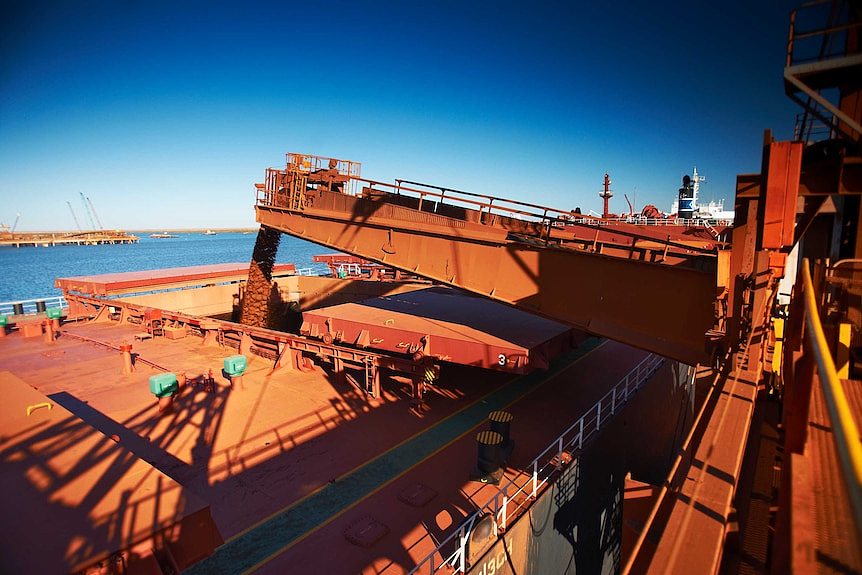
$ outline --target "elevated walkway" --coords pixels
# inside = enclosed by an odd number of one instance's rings
[[[551,318],[561,320],[594,334],[607,337],[690,364],[709,361],[706,333],[714,327],[716,284],[716,251],[671,240],[648,239],[619,225],[610,234],[593,223],[578,220],[574,213],[503,199],[442,189],[409,187],[353,178],[344,186],[308,185],[298,192],[294,180],[307,176],[295,165],[288,163],[286,170],[268,170],[265,184],[258,184],[257,219],[264,226],[439,282],[457,287]]]

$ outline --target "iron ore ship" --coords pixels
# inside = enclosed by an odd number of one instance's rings
[[[255,187],[258,234],[250,264],[237,263],[56,279],[64,297],[0,315],[0,500],[0,571],[10,573],[140,574],[199,573],[572,573],[859,572],[862,568],[862,479],[860,349],[862,170],[858,3],[849,2],[818,24],[814,4],[793,13],[784,75],[787,93],[805,109],[792,142],[764,136],[762,171],[738,176],[733,225],[602,217],[405,180],[388,183],[365,179],[358,162],[292,152]],[[316,258],[329,267],[326,275],[305,275],[290,264],[275,264],[282,233],[338,250]],[[809,41],[844,47],[810,57]]]

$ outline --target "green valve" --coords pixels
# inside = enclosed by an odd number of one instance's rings
[[[46,315],[48,319],[60,319],[62,315],[62,308],[48,308],[46,311]]]
[[[8,316],[4,315],[0,315],[0,327],[4,327],[8,325]]]
[[[160,398],[172,395],[178,391],[178,382],[176,374],[172,373],[164,373],[150,376],[149,380],[150,390],[155,396]]]
[[[247,358],[243,355],[234,355],[224,359],[224,372],[229,376],[241,376],[247,368]]]

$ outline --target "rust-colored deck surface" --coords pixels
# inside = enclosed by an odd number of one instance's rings
[[[852,508],[837,453],[832,421],[829,415],[820,380],[815,376],[811,391],[807,428],[808,438],[803,456],[794,454],[793,469],[792,508],[797,517],[793,524],[792,569],[799,572],[836,573],[862,573],[862,542],[855,527]],[[862,427],[862,383],[858,380],[843,380],[842,384],[857,425]]]
[[[185,567],[209,554],[222,540],[214,526],[207,504],[198,496],[135,455],[123,445],[100,433],[61,405],[67,400],[57,397],[53,401],[8,371],[0,373],[3,400],[0,404],[0,505],[4,518],[0,523],[0,573],[64,573],[87,567],[119,550],[130,550],[141,544],[145,553],[154,545],[153,538],[172,542],[175,562]],[[139,556],[125,559],[130,563],[143,557]]]
[[[343,341],[350,343],[363,343],[372,348],[400,353],[422,350],[426,354],[450,362],[521,373],[547,367],[550,361],[570,349],[572,345],[572,331],[569,327],[490,300],[448,288],[436,287],[307,311],[303,315],[303,333],[322,334],[340,334]]]
[[[660,541],[656,543],[657,549],[648,566],[636,562],[636,572],[661,573],[714,573],[718,570],[734,493],[742,462],[757,391],[756,374],[742,370],[738,375],[719,382],[720,389],[711,416],[690,462],[680,468],[687,470],[680,488],[671,497]]]
[[[410,440],[419,451],[427,438],[452,425],[460,425],[457,437],[436,448],[430,455],[412,460],[409,448],[398,455],[409,461],[385,461],[390,452],[330,484],[312,497],[288,508],[254,528],[228,540],[215,556],[192,568],[191,573],[255,572],[284,574],[301,565],[304,572],[317,573],[405,573],[429,553],[450,530],[497,493],[497,487],[469,480],[476,461],[475,433],[486,426],[488,412],[503,405],[513,415],[512,438],[517,443],[505,477],[527,482],[527,468],[534,457],[646,354],[616,342],[605,342],[573,361],[557,365],[547,376],[535,377],[527,386],[517,389],[525,378],[518,378],[490,393],[486,397]],[[428,500],[413,505],[405,501],[405,495],[419,491],[427,495]],[[356,485],[368,481],[369,468],[376,472],[374,487]],[[309,511],[317,514],[310,526],[299,529]],[[327,508],[321,512],[315,505]]]
[[[91,276],[79,276],[55,279],[55,288],[97,295],[117,294],[142,289],[159,289],[175,284],[182,284],[204,280],[223,281],[247,278],[249,267],[247,263],[224,263],[218,264],[128,272],[102,274]],[[295,272],[294,264],[276,264],[272,270],[275,275]]]
[[[314,491],[503,384],[510,375],[454,366],[444,371],[442,381],[427,396],[423,410],[410,407],[410,384],[394,377],[384,382],[383,399],[370,403],[353,386],[319,368],[309,373],[281,370],[271,374],[271,362],[253,356],[242,389],[231,390],[220,374],[223,358],[236,353],[235,349],[203,346],[199,338],[134,340],[140,326],[99,323],[64,326],[59,340],[49,344],[38,338],[24,338],[17,333],[0,340],[0,371],[11,372],[93,427],[97,436],[116,436],[121,446],[177,482],[162,485],[162,496],[173,502],[186,491],[210,505],[212,516],[221,534],[227,538]],[[184,372],[192,382],[178,398],[172,413],[160,416],[148,386],[148,377],[160,371],[147,366],[142,359],[175,372]],[[124,342],[133,342],[133,353],[139,354],[135,374],[123,376],[120,352],[114,348]],[[37,492],[44,485],[39,476],[9,465],[2,469],[27,478]],[[212,392],[194,383],[211,369],[219,383]],[[59,445],[70,447],[76,438],[57,428],[54,440]],[[76,517],[78,532],[95,528],[84,514]],[[134,510],[119,506],[117,524]],[[49,489],[39,493],[49,502],[55,494]],[[99,462],[89,462],[75,472],[82,473]],[[56,543],[61,548],[71,544],[72,530],[68,539]],[[24,536],[38,537],[38,530]]]
[[[645,353],[610,341],[575,362],[524,383],[510,375],[454,365],[448,367],[422,407],[411,406],[408,385],[394,378],[384,384],[384,399],[370,403],[351,386],[317,367],[313,373],[271,371],[271,362],[254,357],[244,378],[244,389],[233,389],[217,374],[218,385],[212,392],[194,383],[210,369],[219,374],[222,359],[235,350],[204,346],[197,337],[135,341],[133,352],[140,354],[135,374],[123,376],[120,353],[111,347],[130,340],[139,327],[104,324],[67,324],[56,343],[12,335],[0,341],[0,370],[12,372],[94,428],[97,436],[116,436],[119,446],[146,461],[177,483],[162,485],[163,498],[188,492],[209,506],[216,525],[229,544],[241,543],[254,526],[275,515],[287,514],[315,495],[326,495],[333,486],[350,488],[349,478],[408,439],[434,442],[434,431],[458,423],[458,439],[432,448],[432,456],[417,456],[404,473],[384,472],[378,479],[385,488],[343,505],[335,498],[322,511],[326,518],[297,534],[301,545],[268,542],[277,550],[265,571],[284,572],[296,560],[314,572],[356,572],[366,570],[402,572],[433,549],[433,539],[491,497],[496,489],[468,480],[475,461],[474,431],[484,425],[489,407],[512,396],[518,400],[507,408],[514,414],[513,437],[518,444],[508,474],[514,477],[548,443],[634,365]],[[185,372],[191,381],[169,415],[159,415],[146,381],[149,375],[159,372],[141,360],[178,372]],[[369,514],[384,525],[388,534],[368,548],[349,543],[341,533]],[[416,509],[401,502],[397,495],[421,483],[433,490],[432,502]],[[58,430],[54,440],[68,446],[75,439]],[[24,470],[14,472],[38,488],[39,482]],[[92,528],[87,518],[76,517],[78,531]],[[48,489],[40,495],[50,502],[53,493]],[[60,537],[57,544],[62,549],[71,542]],[[207,572],[206,561],[192,571]],[[129,511],[121,506],[116,513],[121,516]]]

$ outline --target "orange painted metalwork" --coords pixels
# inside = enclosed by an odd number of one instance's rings
[[[3,437],[4,468],[0,476],[0,503],[5,519],[0,526],[0,539],[3,544],[2,567],[10,573],[95,573],[144,572],[143,566],[156,567],[153,556],[165,552],[179,571],[211,553],[223,541],[206,502],[136,455],[120,442],[111,441],[74,414],[9,372],[0,372],[5,399],[0,405],[0,433]]]
[[[313,188],[304,189],[302,203],[289,193],[291,170],[272,176],[272,169],[268,181],[256,207],[258,222],[283,232],[500,301],[568,323],[582,329],[692,364],[708,359],[706,332],[714,327],[715,257],[708,252],[661,241],[646,251],[637,249],[634,240],[628,248],[615,247],[615,252],[569,247],[556,239],[565,233],[566,220],[551,216],[549,207],[537,215],[533,206],[514,202],[503,208],[520,217],[540,217],[537,222],[505,216],[496,211],[503,200],[492,198],[454,198],[471,205],[469,209],[431,200],[446,193],[422,192],[419,198],[405,195],[408,190],[402,186],[397,195],[366,187],[361,196]],[[673,252],[675,265],[655,263]]]
[[[192,282],[206,283],[207,280],[227,281],[232,277],[243,280],[248,274],[248,264],[236,263],[206,265],[131,272],[60,278],[55,281],[55,287],[67,291],[72,291],[94,295],[105,295],[129,292],[142,289],[150,290],[168,287],[173,284],[182,284]],[[275,264],[274,273],[287,274],[295,272],[294,264]]]
[[[304,312],[301,333],[320,339],[356,345],[360,347],[410,355],[415,358],[426,357],[448,362],[516,373],[527,373],[535,369],[546,369],[551,361],[573,347],[573,333],[568,326],[480,298],[445,288],[430,288],[411,292],[322,308]]]
[[[803,146],[802,142],[771,142],[767,147],[767,163],[765,177],[764,217],[763,221],[761,247],[765,249],[779,249],[792,247],[794,240],[796,204],[799,187]]]
[[[362,391],[375,398],[380,396],[380,369],[384,368],[414,377],[421,377],[424,373],[427,363],[384,353],[351,348],[331,342],[317,341],[284,332],[166,310],[157,310],[119,300],[69,294],[67,298],[70,304],[89,310],[94,322],[100,317],[107,317],[105,311],[112,307],[122,309],[120,317],[133,318],[142,323],[146,314],[155,311],[166,321],[170,321],[202,333],[205,345],[223,345],[228,341],[241,350],[267,357],[274,361],[273,369],[292,366],[301,369],[298,364],[302,360],[301,353],[307,353],[322,357],[348,362],[362,367],[366,372],[366,383],[360,387]],[[136,361],[145,361],[138,357]]]
[[[132,344],[121,344],[120,349],[123,361],[123,367],[122,372],[125,376],[131,374],[134,370],[132,355]]]

